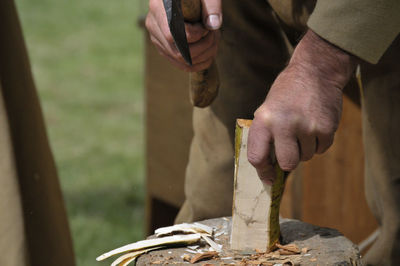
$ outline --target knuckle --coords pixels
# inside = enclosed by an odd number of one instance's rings
[[[156,45],[156,46],[159,51],[159,48],[157,44],[157,39],[152,35],[150,35],[150,39],[153,44]]]
[[[256,168],[260,168],[264,166],[266,162],[260,155],[250,150],[247,153],[248,160],[252,166],[253,165]]]
[[[258,108],[254,114],[254,118],[260,122],[266,125],[270,125],[273,124],[274,118],[274,114],[268,111],[264,108],[260,107],[261,108]]]
[[[159,2],[155,0],[150,0],[149,3],[149,12],[153,12],[158,9],[157,8],[158,6],[156,5],[159,5]]]
[[[163,34],[164,34],[165,38],[168,43],[174,43],[174,40],[172,35],[169,30],[165,30]]]
[[[178,52],[180,51],[172,51],[172,55],[175,60],[180,61],[180,60],[182,57],[180,53]]]
[[[145,27],[149,32],[150,30],[150,24],[152,23],[150,21],[151,17],[150,19],[150,14],[147,14],[146,18],[145,19]]]

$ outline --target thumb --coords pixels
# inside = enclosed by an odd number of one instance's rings
[[[222,23],[222,5],[221,0],[201,0],[202,6],[202,11],[203,23],[207,29],[212,30],[217,30],[221,27]]]

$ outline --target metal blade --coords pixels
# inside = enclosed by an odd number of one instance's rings
[[[187,64],[192,65],[192,62],[189,47],[186,36],[184,21],[184,19],[181,7],[181,0],[163,0],[164,6],[167,16],[168,23],[172,37],[173,37],[175,44],[177,48],[180,52]]]

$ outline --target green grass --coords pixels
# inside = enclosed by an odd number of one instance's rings
[[[58,167],[72,231],[77,262],[78,266],[107,265],[111,263],[98,263],[94,259],[103,252],[127,243],[143,238],[144,170],[143,97],[143,32],[137,25],[137,20],[143,11],[138,0],[121,0],[117,1],[101,0],[16,0],[27,43],[36,82],[42,103],[52,147]]]

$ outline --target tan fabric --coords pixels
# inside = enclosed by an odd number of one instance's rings
[[[1,153],[0,162],[0,211],[1,215],[0,224],[0,265],[28,265],[27,254],[27,244],[26,242],[21,201],[17,176],[15,170],[14,156],[9,133],[8,122],[2,94],[0,89],[0,149]]]
[[[371,63],[377,63],[387,49],[400,32],[400,0],[318,0],[315,9],[308,22],[309,27],[320,36],[341,48]]]
[[[317,0],[268,0],[269,3],[273,10],[284,23],[286,25],[290,27],[303,32],[307,29],[307,22],[311,13],[312,13],[315,6]]]
[[[365,64],[361,66],[361,71],[364,89],[363,91],[364,97],[362,104],[363,110],[363,126],[365,158],[365,178],[367,201],[380,226],[380,234],[377,240],[365,257],[365,261],[373,265],[400,265],[400,141],[400,64],[396,59],[400,59],[400,38],[399,36],[381,60],[376,66]]]
[[[10,138],[8,145],[2,144],[0,152],[5,158],[13,156],[14,160],[4,165],[8,170],[8,176],[3,176],[4,180],[12,180],[14,196],[10,198],[9,213],[15,212],[7,224],[0,222],[0,233],[13,222],[15,226],[12,230],[18,232],[18,241],[12,241],[8,243],[9,247],[14,252],[8,253],[4,250],[0,250],[0,259],[12,259],[13,254],[21,249],[23,238],[26,242],[29,264],[33,266],[74,265],[74,257],[68,224],[55,166],[49,146],[39,102],[33,82],[28,59],[21,30],[13,1],[0,1],[0,74],[2,97],[6,111],[2,113],[4,123],[8,122],[6,126],[0,128],[0,139]],[[24,221],[22,221],[20,215],[18,197],[22,203],[22,210]],[[21,224],[24,224],[25,236],[21,236]],[[8,266],[21,265],[19,261],[15,261],[15,264],[4,264]],[[7,169],[0,169],[0,173],[6,174]],[[0,194],[2,196],[4,187],[0,187]],[[15,184],[18,184],[19,192],[15,188]],[[0,242],[4,246],[2,238]]]
[[[287,9],[283,6],[279,7],[279,12],[276,16],[269,5],[263,0],[246,1],[230,0],[223,3],[224,22],[220,47],[217,62],[220,71],[221,83],[220,94],[212,106],[204,109],[195,108],[193,119],[194,133],[186,175],[185,192],[186,200],[177,217],[176,222],[189,222],[209,218],[231,215],[233,176],[233,132],[236,118],[252,118],[254,111],[264,99],[270,86],[277,75],[284,67],[290,56],[291,47],[288,40],[292,43],[303,33],[295,29],[305,28],[303,24],[306,19],[297,16],[308,16],[308,8]],[[381,224],[382,233],[378,240],[366,257],[366,261],[374,265],[399,265],[400,250],[397,244],[400,243],[399,220],[400,206],[400,95],[400,65],[397,60],[400,56],[400,47],[398,39],[386,53],[378,65],[363,64],[361,69],[365,88],[365,98],[363,106],[364,133],[366,160],[366,180],[368,201]],[[273,7],[277,10],[279,2],[270,0]],[[289,13],[296,17],[286,22]],[[290,25],[297,21],[301,24],[295,28]],[[280,1],[283,5],[291,1]]]

